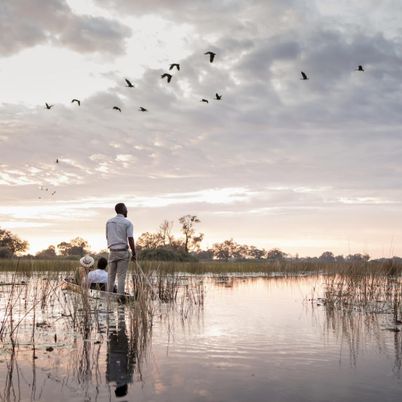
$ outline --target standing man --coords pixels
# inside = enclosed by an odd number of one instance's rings
[[[118,283],[117,288],[117,293],[124,293],[126,275],[130,258],[129,246],[132,253],[131,260],[135,262],[136,260],[136,254],[133,233],[133,225],[127,218],[127,208],[124,203],[119,203],[114,207],[117,215],[113,218],[108,220],[106,224],[106,232],[107,244],[110,251],[109,258],[108,287],[108,291],[112,292],[115,284],[116,274]]]

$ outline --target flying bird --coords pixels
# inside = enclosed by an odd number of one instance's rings
[[[141,106],[140,106],[138,110],[142,112],[146,112],[149,111],[145,108]]]
[[[306,74],[302,71],[301,72],[301,76],[302,76],[301,80],[308,80],[309,79]]]
[[[125,79],[126,83],[127,83],[127,87],[132,88],[134,88],[134,85],[127,79]]]
[[[57,157],[55,163],[58,164],[59,163],[59,159]]]
[[[79,101],[81,100],[76,99],[74,99],[70,102],[72,103],[76,102],[78,105],[79,107],[81,102]]]
[[[121,112],[121,108],[120,108],[116,106],[115,107],[114,105],[113,110],[117,110],[117,111]]]
[[[47,103],[45,103],[46,109],[50,110],[54,105],[50,105]]]
[[[209,101],[207,99],[203,98],[203,100],[202,98],[200,102],[209,103]]]
[[[54,196],[56,193],[56,191],[53,191],[51,194],[51,196]]]
[[[358,71],[364,72],[365,71],[362,65],[359,65],[357,69],[355,70]]]
[[[203,54],[208,55],[209,55],[210,64],[211,63],[213,62],[216,55],[217,54],[211,51],[209,51]]]
[[[165,73],[161,75],[162,80],[163,78],[167,78],[167,81],[169,84],[172,78],[172,75],[167,73]]]
[[[177,70],[180,71],[180,64],[176,63],[172,63],[174,64],[170,64],[169,70],[172,70],[175,66]]]
[[[217,100],[221,100],[222,99],[222,95],[220,95],[217,93],[216,92],[216,97],[213,99]]]

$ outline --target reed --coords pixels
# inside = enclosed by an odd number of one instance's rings
[[[14,258],[12,259],[0,259],[0,272],[12,272],[16,271],[27,275],[31,275],[32,273],[45,272],[65,272],[74,270],[79,264],[79,262],[74,260],[54,259],[44,260],[30,259]]]
[[[285,275],[314,274],[330,274],[346,272],[354,274],[363,274],[368,271],[373,272],[377,272],[384,275],[397,275],[402,273],[402,265],[389,260],[385,262],[376,261],[368,262],[346,262],[326,263],[318,260],[306,261],[299,259],[289,260],[284,260],[275,261],[263,260],[253,260],[231,261],[226,262],[218,261],[183,262],[147,261],[140,261],[142,269],[145,273],[158,271],[168,274],[172,273],[203,274],[219,275],[227,273],[272,275],[277,274]],[[70,272],[76,269],[79,264],[78,260],[70,260],[59,258],[51,260],[23,259],[16,258],[12,259],[0,259],[0,271],[16,271],[28,274],[43,272]]]
[[[402,279],[401,272],[393,267],[384,265],[372,267],[364,270],[357,266],[351,266],[331,275],[325,276],[325,293],[322,301],[328,310],[339,310],[347,312],[359,311],[369,314],[391,314],[393,319],[394,325],[400,323],[402,314]]]
[[[152,271],[157,269],[165,273],[173,273],[202,274],[206,274],[217,275],[225,273],[230,273],[253,274],[259,273],[264,274],[281,273],[285,275],[297,273],[316,272],[323,268],[322,265],[312,263],[288,261],[282,261],[270,262],[266,261],[231,261],[227,262],[217,261],[187,262],[171,262],[143,261],[141,264],[145,271]]]

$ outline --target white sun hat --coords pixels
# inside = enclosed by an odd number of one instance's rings
[[[86,255],[80,259],[80,263],[83,267],[88,268],[89,268],[94,265],[94,258],[89,255]]]

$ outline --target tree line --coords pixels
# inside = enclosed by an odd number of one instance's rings
[[[206,250],[201,248],[201,243],[205,235],[197,231],[196,227],[200,220],[196,215],[184,215],[178,219],[180,237],[175,236],[173,232],[174,222],[165,220],[160,224],[157,232],[144,232],[136,240],[136,247],[140,259],[145,260],[176,261],[216,260],[225,261],[259,260],[278,261],[288,259],[299,259],[297,255],[292,257],[278,248],[267,250],[250,245],[237,243],[235,240],[231,239],[216,243]],[[51,245],[30,257],[41,259],[66,258],[76,258],[81,257],[91,252],[89,243],[79,236],[68,241],[63,241],[56,245]],[[18,255],[22,255],[29,248],[29,243],[11,232],[0,228],[0,258],[11,258]],[[306,257],[299,260],[330,263],[349,262],[367,262],[371,257],[367,254],[334,255],[331,251],[325,251],[318,257]],[[98,254],[106,254],[108,250],[103,250]]]

